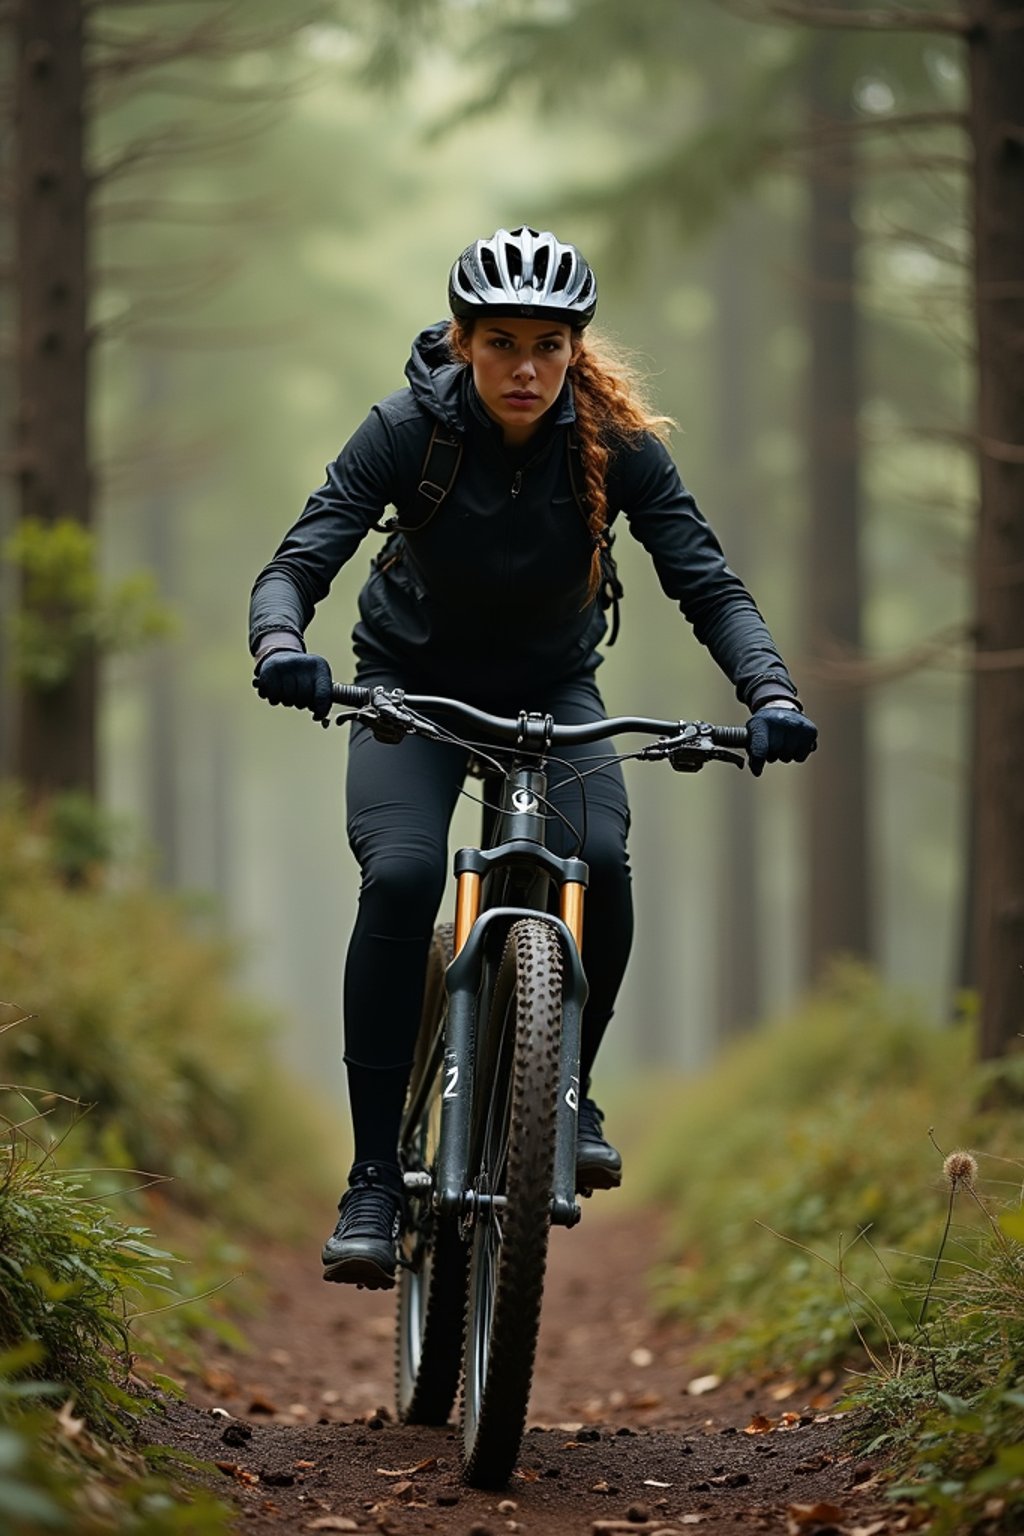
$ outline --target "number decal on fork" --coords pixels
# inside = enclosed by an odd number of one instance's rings
[[[450,1100],[458,1097],[458,1084],[460,1073],[460,1067],[458,1062],[450,1059],[445,1064],[446,1081],[443,1094],[444,1100]]]
[[[578,1100],[579,1078],[574,1075],[570,1081],[570,1085],[564,1096],[564,1101],[574,1113],[578,1112]]]

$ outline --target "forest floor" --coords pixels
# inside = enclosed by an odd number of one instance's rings
[[[649,1211],[617,1210],[614,1196],[597,1196],[574,1231],[553,1231],[536,1375],[519,1463],[508,1488],[500,1493],[472,1490],[460,1483],[455,1429],[399,1425],[391,1417],[394,1295],[325,1285],[319,1276],[319,1233],[307,1252],[263,1250],[259,1265],[268,1289],[266,1311],[245,1326],[251,1349],[245,1356],[211,1341],[204,1365],[186,1379],[187,1398],[170,1404],[152,1438],[218,1465],[217,1491],[238,1503],[240,1532],[379,1532],[386,1536],[502,1536],[520,1531],[525,1536],[679,1536],[701,1526],[715,1533],[782,1531],[791,1536],[883,1536],[917,1522],[884,1498],[874,1464],[852,1455],[844,1440],[845,1418],[834,1409],[843,1383],[809,1385],[796,1368],[794,1379],[715,1385],[706,1360],[694,1363],[694,1340],[677,1324],[658,1320],[644,1278],[659,1249],[658,1217]]]

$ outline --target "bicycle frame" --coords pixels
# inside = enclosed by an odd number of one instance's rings
[[[558,857],[544,846],[544,820],[541,810],[547,788],[546,768],[534,760],[529,768],[515,762],[505,774],[494,834],[501,839],[488,849],[464,848],[455,855],[454,867],[457,883],[455,956],[446,974],[447,1009],[421,1080],[413,1089],[406,1117],[413,1124],[440,1065],[443,1072],[441,1124],[433,1206],[438,1213],[469,1225],[488,1204],[500,1209],[504,1196],[478,1194],[470,1188],[475,1074],[484,1046],[488,1020],[480,1018],[479,1000],[490,992],[484,984],[490,969],[497,966],[507,932],[523,916],[548,923],[556,934],[563,956],[563,997],[555,1160],[551,1212],[552,1224],[570,1227],[581,1219],[575,1196],[580,1034],[587,985],[579,953],[582,924],[582,896],[589,875],[583,859]],[[548,912],[546,899],[549,882],[558,887],[561,916]],[[503,900],[507,895],[519,896],[520,905]]]

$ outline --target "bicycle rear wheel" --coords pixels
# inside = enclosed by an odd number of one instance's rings
[[[526,1417],[536,1349],[549,1235],[555,1142],[562,1001],[562,959],[559,941],[549,924],[525,918],[512,926],[493,989],[489,1035],[495,1058],[476,1064],[480,1116],[474,1141],[474,1192],[504,1197],[504,1206],[479,1208],[474,1222],[463,1351],[462,1437],[465,1480],[481,1487],[500,1487],[508,1481],[516,1461]]]
[[[398,1418],[412,1423],[445,1424],[455,1398],[459,1380],[468,1252],[453,1220],[441,1222],[432,1208],[430,1188],[409,1191],[409,1224],[403,1245],[405,1262],[399,1277],[395,1367]],[[437,1034],[444,1010],[444,974],[453,954],[452,924],[436,929],[428,959],[422,1017],[410,1086],[411,1094],[429,1071],[431,1080],[418,1117],[403,1131],[401,1157],[404,1171],[433,1173],[437,1154],[443,1085],[443,1051],[437,1049]]]

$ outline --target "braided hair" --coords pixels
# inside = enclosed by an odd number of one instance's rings
[[[589,530],[593,546],[586,603],[595,597],[601,585],[601,554],[607,543],[608,508],[606,482],[609,461],[614,446],[632,443],[648,431],[663,439],[674,424],[672,418],[656,413],[648,399],[642,374],[616,347],[590,330],[572,332],[572,357],[567,374],[573,383],[576,421]],[[472,325],[454,318],[449,325],[448,344],[455,359],[469,364]]]

